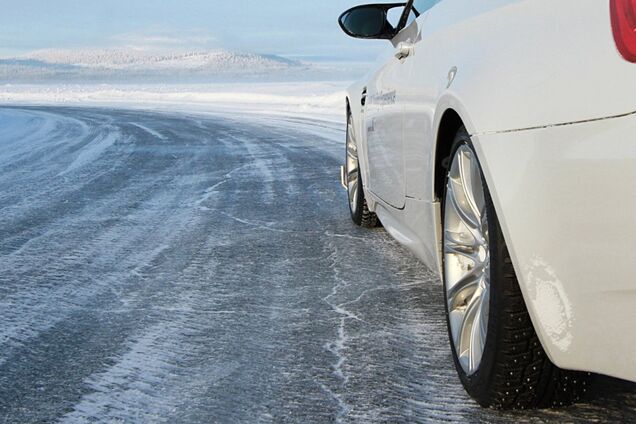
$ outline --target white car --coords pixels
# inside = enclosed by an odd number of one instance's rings
[[[464,387],[481,405],[498,408],[519,408],[564,405],[576,401],[584,390],[589,371],[636,381],[636,102],[636,0],[412,0],[407,3],[358,6],[345,12],[338,21],[345,32],[352,37],[389,40],[391,46],[379,64],[364,80],[348,89],[346,160],[341,181],[347,189],[352,218],[359,226],[374,227],[379,219],[388,232],[440,275],[444,288],[449,330],[455,365]]]

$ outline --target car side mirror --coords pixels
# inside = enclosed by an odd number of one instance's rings
[[[394,26],[389,22],[388,15],[390,10],[398,7],[403,8],[408,4],[404,3],[394,4],[374,4],[358,6],[344,12],[339,18],[339,24],[343,31],[348,35],[355,38],[368,39],[391,39],[399,32],[401,22]]]

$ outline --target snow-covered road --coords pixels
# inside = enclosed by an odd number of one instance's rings
[[[49,422],[364,422],[587,422],[593,420],[636,421],[636,387],[601,377],[595,399],[566,410],[507,413],[481,410],[465,395],[452,367],[444,319],[441,288],[434,275],[380,230],[369,231],[354,227],[349,220],[345,196],[338,183],[338,167],[343,154],[341,123],[294,118],[255,116],[245,118],[66,107],[0,108],[0,423]]]

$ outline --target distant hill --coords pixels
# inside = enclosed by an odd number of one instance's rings
[[[19,57],[0,59],[0,83],[76,82],[193,82],[227,80],[278,80],[297,79],[312,75],[318,78],[326,69],[314,65],[273,55],[265,55],[224,51],[165,52],[130,49],[87,49],[83,50],[46,50],[36,51]]]

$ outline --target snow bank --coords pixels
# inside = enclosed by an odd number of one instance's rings
[[[278,56],[224,51],[180,51],[121,48],[117,49],[69,49],[36,51],[18,57],[0,58],[0,83],[38,84],[47,83],[124,83],[197,83],[247,81],[253,82],[270,81],[315,80],[328,79],[327,75],[341,75],[347,68],[334,67],[326,68]]]
[[[76,106],[81,105],[154,110],[164,110],[206,112],[235,114],[240,113],[267,114],[306,117],[340,122],[344,121],[345,88],[348,83],[338,82],[299,82],[297,83],[260,83],[172,85],[168,84],[136,85],[70,85],[66,84],[48,85],[13,85],[9,84],[0,86],[0,105],[63,105]]]

